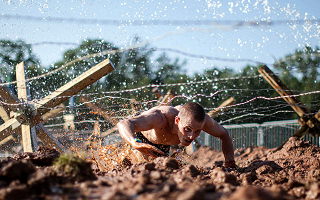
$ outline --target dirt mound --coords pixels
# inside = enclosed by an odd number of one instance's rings
[[[123,160],[114,168],[102,171],[98,169],[92,170],[89,164],[80,164],[83,168],[76,173],[62,173],[52,164],[58,154],[53,150],[41,150],[35,153],[22,154],[0,161],[0,199],[51,199],[55,198],[62,199],[133,199],[141,200],[152,199],[176,199],[181,200],[204,199],[250,199],[254,200],[275,199],[320,199],[320,148],[314,146],[307,142],[301,141],[295,138],[291,138],[281,149],[266,149],[261,147],[253,148],[239,149],[235,152],[238,169],[229,169],[223,167],[224,158],[222,153],[213,150],[207,147],[202,147],[196,152],[190,156],[180,152],[173,154],[173,157],[159,157],[150,162],[135,164],[131,163],[129,159]],[[67,165],[80,162],[78,158],[73,161],[68,161]],[[77,171],[73,167],[70,172]],[[92,172],[96,172],[96,176],[92,176]]]

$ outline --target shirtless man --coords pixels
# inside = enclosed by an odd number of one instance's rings
[[[225,159],[225,167],[236,167],[234,159],[234,151],[232,141],[226,130],[214,120],[206,114],[202,106],[196,103],[188,103],[184,105],[175,107],[169,106],[160,106],[152,108],[137,116],[122,120],[117,125],[120,134],[123,139],[128,142],[131,146],[145,155],[153,157],[168,155],[170,147],[170,145],[175,145],[179,144],[185,146],[190,145],[193,140],[197,138],[202,130],[211,135],[219,138],[222,143],[222,149]]]

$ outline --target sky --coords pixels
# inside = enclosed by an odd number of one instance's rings
[[[176,20],[211,20],[224,22],[228,20],[247,21],[305,20],[320,19],[320,7],[319,0],[278,0],[229,0],[225,1],[205,0],[77,0],[64,1],[10,0],[1,0],[0,5],[0,39],[23,40],[27,43],[34,44],[43,42],[72,43],[55,45],[51,44],[33,45],[32,50],[44,66],[48,66],[62,59],[63,52],[79,44],[86,39],[103,39],[109,41],[122,48],[132,47],[134,37],[139,36],[143,44],[148,43],[150,47],[172,49],[166,53],[172,58],[178,57],[188,62],[185,68],[188,73],[202,72],[213,67],[223,68],[227,67],[239,71],[247,64],[254,64],[250,62],[241,62],[236,59],[248,59],[266,63],[270,65],[276,60],[306,45],[320,46],[320,22],[306,22],[302,24],[283,23],[270,26],[240,26],[236,27],[229,25],[194,25],[188,26],[184,24],[172,25],[156,25],[134,26],[131,22],[138,20],[146,21],[165,20],[169,21]],[[99,21],[89,24],[84,23],[82,19],[109,20],[124,20],[121,24],[110,24]],[[79,19],[72,22],[68,21],[61,22],[46,20],[47,17],[58,18],[72,18]],[[25,16],[40,17],[44,20],[27,20]],[[199,58],[172,52],[179,51],[200,57]],[[20,17],[12,18],[4,17],[8,15],[12,16],[19,15]],[[205,55],[212,58],[206,60]],[[234,60],[227,62],[222,59]],[[163,51],[157,51],[157,55]]]

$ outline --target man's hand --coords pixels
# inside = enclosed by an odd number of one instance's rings
[[[154,158],[158,157],[162,155],[164,155],[166,154],[157,148],[151,145],[143,143],[137,142],[136,142],[132,144],[132,147],[138,150],[144,154],[150,156]]]

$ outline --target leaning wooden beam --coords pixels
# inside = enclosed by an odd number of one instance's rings
[[[21,125],[19,121],[18,121],[14,118],[11,119],[0,125],[0,141],[4,139],[13,133],[13,130]]]
[[[10,141],[11,140],[16,140],[16,138],[15,138],[17,134],[21,134],[21,130],[19,129],[13,129],[15,130],[10,129],[12,130],[7,132],[7,133],[12,135],[10,135],[2,140],[0,140],[0,146]],[[3,120],[5,122],[9,120],[10,120],[10,118],[6,110],[1,105],[0,108],[0,116]],[[0,136],[0,138],[4,138],[2,137]]]
[[[320,111],[313,116],[320,122]]]
[[[104,137],[112,133],[117,131],[118,129],[115,125],[114,127],[106,131],[101,133],[101,137]]]
[[[80,96],[80,101],[86,105],[89,108],[93,111],[97,113],[97,115],[98,115],[102,116],[105,120],[109,121],[112,125],[116,125],[118,121],[117,119],[113,118],[112,118],[113,113],[109,112],[111,111],[107,111],[103,109],[102,110],[102,106],[96,103],[92,103],[90,99],[82,96],[81,98]]]
[[[311,117],[306,115],[309,115],[309,111],[306,108],[298,99],[293,96],[293,94],[281,81],[267,66],[262,66],[258,71],[265,79],[282,97],[292,108],[298,115],[300,117],[299,122],[300,123],[302,127],[298,130],[296,132],[293,136],[300,137],[301,137],[306,134],[309,130],[319,126],[319,122],[317,122],[317,114]]]
[[[27,89],[25,77],[25,69],[23,61],[16,66],[16,74],[17,86],[18,98],[22,100],[22,102],[28,102]],[[22,140],[22,144],[24,152],[34,152],[32,141],[31,129],[31,125],[21,124]]]
[[[85,72],[79,76],[58,89],[49,95],[38,102],[36,104],[36,108],[39,115],[43,115],[51,109],[48,109],[54,107],[67,100],[67,99],[81,91],[83,89],[90,85],[109,73],[114,70],[114,66],[113,65],[108,58]]]
[[[9,136],[0,141],[0,146],[1,146],[12,140],[16,140],[15,139],[12,135],[9,135]]]
[[[166,95],[162,98],[161,103],[158,105],[170,105],[171,103],[171,101],[174,97],[174,95],[171,90],[169,90]]]
[[[11,109],[8,111],[17,111],[20,103],[19,99],[14,95],[10,92],[9,88],[3,85],[0,85],[0,96],[6,109]],[[1,83],[2,83],[1,79],[0,82]]]
[[[48,112],[41,116],[42,121],[45,122],[49,120],[50,118],[54,118],[56,116],[61,112],[64,110],[65,110],[65,108],[64,104],[61,104],[59,105]]]
[[[0,117],[4,120],[2,121],[6,121],[10,119],[10,118],[6,110],[3,106],[0,106]]]
[[[213,118],[214,117],[216,117],[226,106],[233,105],[235,103],[235,99],[232,97],[224,101],[221,105],[214,109],[209,112],[208,113],[209,116]]]
[[[37,135],[40,139],[47,147],[56,148],[59,152],[63,152],[66,151],[66,150],[62,144],[54,137],[49,133],[43,125],[43,124],[40,123],[35,126],[37,134]]]
[[[308,111],[304,105],[296,98],[292,95],[294,95],[281,81],[267,66],[261,66],[258,71],[269,84],[279,93],[282,97],[292,108],[298,115],[299,117],[303,118],[308,112]]]

